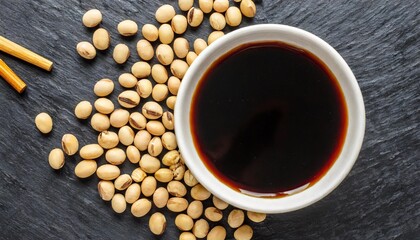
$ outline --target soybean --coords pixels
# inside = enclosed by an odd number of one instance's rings
[[[129,123],[131,127],[135,129],[140,130],[144,129],[146,126],[146,122],[147,122],[146,118],[140,113],[138,112],[134,112],[130,114],[129,119]]]
[[[189,25],[193,27],[198,27],[203,21],[204,16],[203,11],[197,8],[191,7],[187,14],[187,20]]]
[[[136,77],[139,78],[145,78],[149,76],[151,72],[151,68],[149,64],[149,63],[141,61],[134,63],[131,69],[132,74]]]
[[[166,129],[171,130],[175,129],[174,128],[174,118],[173,113],[172,113],[168,111],[167,111],[163,113],[162,118],[162,122]]]
[[[244,217],[245,215],[243,211],[239,209],[234,209],[229,213],[228,218],[228,223],[231,228],[237,228],[241,226],[244,222],[245,217]]]
[[[144,154],[141,158],[139,162],[139,165],[142,170],[147,173],[152,174],[159,170],[160,166],[160,162],[159,159],[148,154]]]
[[[124,150],[123,150],[119,148],[111,148],[113,149],[109,149],[105,154],[105,160],[113,165],[119,165],[123,163],[125,161],[126,157]]]
[[[206,208],[204,213],[207,219],[213,222],[217,222],[221,220],[223,216],[222,211],[214,207],[210,207]]]
[[[111,148],[113,149],[108,150],[105,155],[105,159],[110,163],[113,165],[118,165],[122,164],[125,160],[126,156],[124,151],[122,149],[116,148]]]
[[[130,55],[130,51],[127,45],[120,43],[115,46],[113,52],[113,58],[116,63],[121,64],[125,63],[128,59]]]
[[[47,133],[51,132],[51,131],[53,127],[53,123],[52,119],[50,115],[44,112],[40,113],[35,117],[35,124],[38,129],[41,133],[47,134]]]
[[[116,166],[109,164],[105,164],[97,168],[96,173],[98,177],[99,178],[103,180],[113,180],[117,178],[120,174],[120,169]]]
[[[254,17],[256,13],[256,8],[255,3],[251,0],[242,0],[240,4],[240,9],[243,15],[250,18]]]
[[[110,120],[107,115],[100,113],[96,113],[92,116],[91,121],[91,125],[93,129],[99,132],[106,131],[110,126]]]
[[[110,124],[114,127],[119,128],[127,124],[128,122],[130,113],[127,110],[123,109],[115,109],[111,114],[109,120]]]
[[[162,136],[162,143],[163,147],[164,147],[168,150],[173,150],[177,148],[177,143],[175,134],[172,132],[165,132]]]
[[[99,10],[95,9],[91,9],[84,14],[82,18],[82,21],[85,26],[89,28],[96,27],[102,20],[102,14]]]
[[[136,46],[137,50],[137,52],[140,58],[146,61],[148,61],[152,59],[154,55],[154,50],[152,46],[149,41],[142,39],[138,41]]]
[[[114,183],[115,189],[120,190],[120,191],[123,190],[127,189],[131,184],[132,183],[132,179],[131,179],[130,175],[126,174],[122,174],[124,175],[121,175],[117,178],[115,179]]]
[[[172,49],[169,45],[165,44],[160,44],[156,49],[156,56],[158,60],[161,64],[166,66],[172,63],[172,62],[174,58],[174,53]]]
[[[163,113],[163,110],[161,106],[157,103],[153,101],[148,101],[150,102],[145,103],[142,108],[142,112],[145,117],[149,119],[157,119],[161,117]]]
[[[132,144],[134,140],[134,132],[130,127],[126,125],[126,126],[121,127],[118,132],[118,136],[120,141],[123,145],[128,146]]]
[[[174,110],[177,97],[175,96],[171,96],[167,98],[166,103],[168,107],[168,108]]]
[[[135,146],[131,145],[126,148],[126,155],[130,162],[134,164],[137,164],[140,160],[141,156],[140,152]]]
[[[158,8],[155,14],[155,16],[156,20],[160,23],[165,23],[170,21],[175,15],[175,10],[171,5],[165,4]]]
[[[154,175],[157,181],[164,183],[168,183],[168,182],[172,181],[173,177],[173,171],[167,168],[160,168],[160,169],[156,171]]]
[[[256,223],[259,223],[265,220],[266,218],[266,214],[264,213],[260,213],[249,211],[247,211],[247,217],[252,221]]]
[[[189,44],[188,40],[182,37],[179,37],[175,39],[173,44],[173,48],[175,55],[179,58],[185,58],[187,55],[190,47]]]
[[[178,181],[170,181],[167,185],[167,189],[169,193],[173,196],[178,197],[183,197],[186,195],[187,191],[186,187],[180,182]]]
[[[117,213],[121,213],[125,211],[126,209],[126,203],[125,199],[123,195],[119,193],[118,193],[113,196],[111,203],[113,210]]]
[[[226,239],[226,229],[224,227],[220,226],[216,226],[210,230],[207,236],[207,239],[216,240],[222,240]]]
[[[209,226],[208,222],[204,219],[200,219],[195,222],[195,223],[192,230],[193,234],[198,238],[202,238],[206,237],[209,231]]]
[[[194,200],[196,201],[191,202],[188,207],[187,209],[187,213],[190,217],[194,219],[198,219],[203,213],[203,203],[200,201]]]
[[[173,197],[168,200],[167,207],[170,211],[175,212],[182,212],[186,210],[188,206],[188,201],[184,198],[177,197]]]
[[[229,1],[227,0],[214,0],[213,7],[214,11],[222,13],[226,11],[228,9],[229,5]]]
[[[166,228],[166,220],[165,216],[162,213],[156,212],[150,217],[149,222],[149,228],[153,234],[158,235],[162,235]]]
[[[191,51],[187,53],[186,59],[187,63],[191,66],[191,65],[197,57],[198,56],[195,52]]]
[[[48,159],[49,164],[51,167],[52,168],[56,170],[60,169],[64,166],[65,162],[65,159],[63,150],[58,148],[56,148],[50,151]]]
[[[152,92],[152,97],[155,101],[159,102],[165,100],[168,95],[169,89],[168,91],[168,87],[164,84],[157,84],[153,87]]]
[[[194,50],[197,55],[198,55],[208,46],[205,40],[200,38],[197,38],[194,42]]]
[[[132,206],[131,207],[131,213],[136,217],[142,217],[144,216],[151,210],[152,206],[151,201],[145,198],[143,198],[134,202]]]
[[[99,113],[106,114],[110,114],[114,109],[114,105],[111,100],[110,100],[106,98],[98,98],[94,103],[95,108]]]
[[[131,178],[132,178],[134,182],[142,182],[147,175],[141,168],[137,168],[132,171]]]
[[[187,11],[193,6],[194,0],[178,0],[178,4],[179,8],[183,11]]]
[[[169,151],[163,156],[162,161],[162,163],[166,166],[171,166],[177,164],[180,160],[180,155],[178,151],[176,150],[171,150],[173,151]]]
[[[132,204],[138,200],[140,196],[141,192],[141,189],[139,184],[137,183],[132,183],[126,190],[125,195],[125,199],[127,203]]]
[[[100,80],[95,84],[94,89],[94,93],[99,97],[104,97],[109,95],[110,94],[111,94],[114,89],[114,84],[112,80],[107,78],[105,78]]]
[[[110,181],[105,180],[101,180],[98,184],[98,192],[101,198],[105,201],[110,201],[114,195],[115,191],[114,184]]]
[[[110,131],[102,131],[98,136],[98,143],[102,148],[109,149],[113,148],[117,146],[119,142],[119,138],[117,134],[117,133]]]
[[[124,73],[119,76],[118,80],[121,86],[125,88],[131,88],[135,87],[138,81],[136,77],[130,73]]]
[[[192,187],[196,186],[198,183],[198,182],[195,177],[194,177],[190,171],[191,170],[186,170],[184,176],[184,181],[187,186]]]
[[[178,93],[178,92],[180,85],[181,82],[180,79],[174,76],[171,76],[168,80],[167,84],[169,92],[174,95],[177,95]]]
[[[182,232],[179,237],[179,240],[196,240],[196,239],[195,235],[190,232]]]
[[[151,72],[152,78],[156,81],[154,82],[161,83],[165,83],[168,79],[168,73],[166,69],[163,65],[159,64],[154,64],[152,67]]]
[[[94,159],[98,158],[102,155],[104,151],[102,147],[98,144],[89,144],[84,146],[80,149],[79,154],[82,159]]]
[[[175,15],[172,19],[171,24],[172,30],[177,34],[183,34],[186,30],[188,25],[186,17],[183,15]]]
[[[175,224],[178,229],[182,231],[188,231],[192,229],[194,224],[194,223],[191,217],[186,214],[179,214],[175,219]]]
[[[200,184],[198,184],[191,188],[191,193],[190,193],[193,199],[203,201],[207,199],[211,196],[211,193]]]
[[[78,119],[88,119],[92,112],[92,104],[88,101],[80,101],[76,106],[74,111],[75,115]]]
[[[126,157],[125,151],[119,148],[112,148],[107,151],[105,155],[105,158],[107,162],[113,165],[120,165],[125,161]]]
[[[92,44],[86,41],[82,41],[77,44],[76,49],[79,55],[83,58],[90,60],[94,58],[95,58],[96,54],[96,50]]]
[[[148,145],[148,153],[152,156],[156,157],[157,156],[162,152],[163,148],[162,142],[160,138],[161,137],[153,137],[150,141]]]
[[[87,178],[91,176],[96,172],[97,168],[97,164],[95,160],[81,160],[76,166],[74,171],[76,176],[80,178]]]
[[[169,197],[168,191],[163,187],[159,187],[153,194],[153,201],[156,207],[158,208],[162,208],[166,206],[168,201]]]
[[[155,136],[161,136],[165,132],[165,128],[161,122],[160,121],[152,120],[153,121],[149,121],[146,125],[146,128],[149,133]]]
[[[253,233],[253,232],[252,228],[248,225],[244,225],[240,227],[234,232],[234,238],[237,240],[248,240],[252,239]]]
[[[74,155],[78,150],[79,148],[79,144],[77,138],[72,134],[64,134],[61,141],[62,148],[64,152],[65,153],[70,156]]]
[[[199,1],[199,6],[201,10],[205,13],[210,13],[212,11],[213,7],[213,0],[199,0],[198,3]]]
[[[229,205],[228,203],[227,203],[215,196],[213,196],[212,201],[214,206],[219,209],[222,210],[226,209]]]
[[[123,36],[132,36],[136,34],[138,30],[138,26],[137,23],[131,20],[124,20],[117,25],[117,29],[119,33]]]
[[[92,39],[93,44],[97,50],[105,50],[109,48],[110,44],[110,35],[108,31],[106,29],[102,28],[98,28],[94,33]]]
[[[221,13],[215,12],[216,13],[212,13],[209,19],[211,27],[216,30],[221,30],[226,26],[226,22],[225,18]]]
[[[175,59],[171,64],[170,69],[173,75],[178,78],[181,79],[183,78],[189,67],[189,65],[184,61],[179,59]]]
[[[222,31],[213,31],[213,32],[209,34],[207,42],[208,42],[208,45],[212,44],[215,41],[219,38],[225,35],[224,34]]]
[[[127,90],[120,93],[120,95],[118,97],[118,101],[120,104],[122,106],[126,108],[133,108],[137,106],[140,102],[140,98],[139,94],[135,91],[131,90]]]
[[[172,42],[174,38],[174,32],[169,24],[162,24],[159,28],[159,38],[160,42],[164,44],[168,44]]]
[[[134,144],[140,151],[144,151],[147,149],[149,141],[151,140],[151,135],[148,131],[144,130],[141,130],[137,132],[134,139]]]
[[[242,20],[242,14],[239,8],[234,6],[232,6],[228,8],[225,14],[226,23],[230,26],[234,27],[239,26]]]
[[[182,163],[177,163],[179,164],[171,165],[170,168],[173,172],[174,178],[174,180],[182,180],[184,176],[185,171],[186,169],[185,170],[185,165]]]
[[[136,86],[136,90],[140,97],[145,98],[149,97],[151,95],[153,86],[152,85],[150,80],[146,79],[141,79],[143,80],[139,80]]]
[[[153,42],[157,40],[158,38],[158,31],[157,27],[151,24],[145,24],[142,28],[142,33],[143,37],[149,41]]]
[[[142,181],[141,186],[141,190],[144,196],[148,197],[152,196],[156,189],[156,187],[157,183],[155,178],[151,176],[148,176]]]

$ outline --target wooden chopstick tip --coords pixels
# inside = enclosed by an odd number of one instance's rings
[[[2,51],[18,58],[43,69],[49,71],[51,71],[53,65],[52,61],[16,43],[4,37],[0,36],[0,51]]]
[[[4,78],[6,82],[7,82],[19,93],[23,93],[27,86],[23,80],[18,76],[16,74],[1,58],[0,61],[0,76]]]

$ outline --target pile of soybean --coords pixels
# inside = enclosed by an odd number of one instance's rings
[[[233,230],[233,238],[240,240],[252,239],[253,231],[247,223],[246,217],[253,222],[260,223],[266,218],[265,214],[257,213],[233,208],[207,191],[195,178],[185,165],[182,156],[179,152],[174,131],[174,119],[173,112],[179,87],[186,72],[197,56],[209,45],[224,35],[223,30],[227,24],[232,27],[239,27],[243,16],[251,18],[255,16],[256,6],[252,0],[237,0],[230,2],[226,0],[198,0],[198,7],[194,7],[194,0],[178,0],[178,9],[184,14],[176,14],[175,8],[170,5],[163,5],[157,9],[155,16],[160,25],[146,24],[141,27],[142,38],[137,43],[137,53],[140,60],[132,65],[130,73],[122,73],[117,80],[125,90],[118,95],[118,107],[108,97],[114,90],[114,81],[110,79],[100,79],[95,85],[93,90],[98,99],[92,104],[88,101],[82,101],[75,106],[74,113],[77,119],[90,119],[90,126],[98,132],[97,142],[79,148],[78,140],[74,134],[65,134],[62,138],[62,149],[56,148],[51,151],[48,159],[51,167],[57,170],[63,168],[65,161],[65,155],[71,156],[79,152],[81,160],[75,167],[75,175],[80,178],[87,178],[95,175],[99,178],[98,189],[99,196],[105,201],[110,201],[114,212],[123,213],[129,207],[132,215],[136,217],[149,216],[149,228],[153,234],[160,235],[165,232],[166,222],[164,211],[151,213],[153,205],[158,209],[167,209],[178,214],[175,219],[175,225],[180,231],[179,240],[187,240],[205,238],[212,240],[226,239],[227,232],[220,222],[227,213],[227,223]],[[85,41],[78,43],[76,49],[79,55],[86,59],[95,59],[97,50],[107,50],[110,46],[110,34],[105,28],[98,28],[93,32],[92,43]],[[206,39],[198,38],[192,43],[193,49],[190,49],[190,42],[182,36],[188,28],[197,28],[202,24],[205,14],[209,14],[209,22],[213,30]],[[82,19],[84,25],[89,28],[97,27],[102,22],[102,13],[95,8],[86,12]],[[135,36],[140,29],[134,20],[124,20],[118,24],[117,29],[122,36]],[[120,43],[113,48],[113,58],[117,64],[124,64],[131,54],[127,45]],[[52,119],[47,113],[40,113],[35,120],[36,125],[42,133],[49,133],[52,129]],[[131,163],[137,166],[131,173],[121,173],[120,166]],[[98,167],[97,159],[104,155],[107,163]],[[205,207],[202,202],[211,198],[211,206]],[[158,63],[150,65],[154,57]],[[151,45],[157,41],[155,48]],[[93,109],[97,110],[92,116]]]

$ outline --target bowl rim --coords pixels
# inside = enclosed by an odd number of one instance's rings
[[[280,213],[293,211],[305,207],[318,201],[334,190],[344,179],[350,171],[358,157],[363,141],[365,129],[365,110],[361,90],[353,73],[345,61],[337,51],[322,39],[304,30],[290,26],[278,24],[258,24],[238,29],[231,32],[218,39],[206,48],[195,60],[189,68],[182,81],[177,97],[177,101],[174,111],[175,132],[179,149],[187,166],[199,182],[214,195],[224,201],[236,207],[250,211],[268,213]],[[347,106],[348,116],[348,125],[346,138],[341,153],[333,165],[323,177],[312,186],[300,192],[288,196],[277,198],[263,198],[251,196],[241,193],[229,187],[214,176],[201,161],[193,144],[190,123],[191,100],[201,76],[214,61],[229,50],[248,42],[271,41],[271,40],[285,42],[311,52],[327,65],[336,77],[343,92]]]

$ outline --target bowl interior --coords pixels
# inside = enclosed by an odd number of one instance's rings
[[[365,126],[365,114],[363,100],[359,86],[351,70],[341,56],[329,45],[324,41],[312,34],[303,30],[289,26],[273,24],[265,24],[242,28],[224,36],[213,43],[201,53],[190,67],[182,82],[178,95],[175,110],[175,126],[178,145],[188,167],[200,183],[216,196],[234,206],[247,210],[269,213],[278,213],[291,211],[299,209],[317,201],[326,195],[339,185],[348,173],[356,160],[362,144]],[[192,98],[198,82],[211,63],[230,50],[245,43],[262,41],[280,41],[308,51],[314,54],[328,66],[337,79],[343,92],[347,106],[348,114],[348,124],[347,133],[341,154],[326,174],[312,186],[298,193],[279,198],[262,198],[251,196],[235,191],[216,178],[206,167],[195,150],[190,125],[190,112]]]

